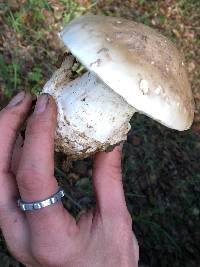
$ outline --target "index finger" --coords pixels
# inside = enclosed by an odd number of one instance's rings
[[[44,94],[38,98],[33,115],[29,120],[27,126],[24,144],[20,162],[17,174],[17,183],[22,201],[29,202],[41,201],[55,194],[58,190],[58,185],[54,175],[54,139],[56,123],[56,106],[55,102],[51,96]],[[51,238],[56,232],[62,225],[67,223],[66,219],[71,219],[70,215],[65,210],[61,202],[57,203],[41,209],[26,212],[27,218],[28,218],[32,235],[37,244],[44,238]],[[44,227],[48,225],[54,225],[54,228]]]
[[[58,190],[58,186],[55,178],[54,177],[54,137],[56,121],[56,108],[55,104],[53,100],[50,96],[45,95],[41,95],[38,100],[34,112],[28,121],[23,149],[20,162],[18,169],[17,176],[17,181],[21,197],[24,201],[29,202],[36,201],[47,197],[55,193],[56,190]]]

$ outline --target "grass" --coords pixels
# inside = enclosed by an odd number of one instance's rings
[[[195,267],[200,266],[200,229],[199,225],[200,213],[200,166],[199,162],[200,148],[200,117],[199,113],[200,105],[200,48],[200,2],[195,0],[149,1],[145,0],[129,1],[85,1],[85,4],[80,4],[81,1],[63,0],[59,1],[27,0],[20,4],[15,0],[0,3],[0,106],[4,106],[14,93],[20,90],[25,90],[38,94],[46,81],[59,64],[65,50],[59,40],[57,34],[62,28],[66,24],[74,18],[89,12],[114,16],[120,16],[140,22],[156,28],[171,39],[185,56],[190,80],[196,103],[195,121],[191,130],[181,133],[167,129],[142,115],[135,116],[132,121],[132,129],[129,134],[127,142],[124,146],[122,163],[123,169],[125,193],[128,207],[133,219],[133,227],[140,245],[140,267],[164,267]],[[91,182],[92,163],[90,159],[74,163],[70,170],[66,170],[66,158],[61,154],[56,154],[56,163],[55,175],[68,194],[63,203],[74,216],[79,216],[81,210],[89,208],[95,205],[95,200]],[[12,258],[6,248],[3,238],[0,238],[0,267],[20,265]],[[83,71],[79,65],[74,71],[78,75]]]

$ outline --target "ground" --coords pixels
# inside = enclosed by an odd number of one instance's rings
[[[124,188],[128,207],[133,219],[133,228],[136,234],[140,247],[140,267],[195,267],[200,266],[200,164],[199,160],[200,150],[200,13],[200,2],[196,0],[168,0],[162,1],[144,0],[114,1],[54,0],[49,1],[39,0],[9,0],[0,2],[0,106],[3,107],[16,92],[24,89],[36,94],[40,91],[45,82],[60,63],[63,57],[64,49],[58,38],[57,33],[72,19],[88,12],[113,16],[120,16],[140,22],[155,28],[173,41],[181,52],[185,56],[187,69],[196,102],[195,121],[191,129],[185,132],[179,132],[168,129],[142,115],[135,116],[132,122],[132,129],[124,146],[122,163],[124,180]],[[63,186],[68,194],[64,201],[67,208],[76,216],[84,209],[95,205],[94,194],[91,183],[92,165],[92,159],[74,162],[71,169],[66,169],[67,159],[61,154],[55,154],[56,162],[55,175]],[[10,256],[2,237],[0,237],[0,267],[21,266]],[[75,75],[79,75],[80,69],[74,69]]]

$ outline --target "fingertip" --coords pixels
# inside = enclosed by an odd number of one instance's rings
[[[50,95],[46,93],[42,93],[42,94],[38,96],[34,111],[34,114],[38,115],[45,114],[48,116],[53,116],[53,118],[56,118],[57,112],[57,108],[56,103],[53,97]]]
[[[19,125],[25,120],[29,113],[31,109],[32,101],[32,96],[28,93],[24,91],[22,91],[14,97],[13,97],[9,103],[5,108],[1,110],[0,115],[0,122],[2,125],[7,124],[7,126],[10,125],[16,124],[18,121]]]
[[[12,98],[6,107],[5,110],[9,110],[14,108],[21,109],[25,109],[23,108],[27,109],[27,107],[30,107],[32,102],[32,97],[30,93],[25,91],[22,91],[20,92]]]
[[[0,124],[1,140],[1,144],[0,149],[1,147],[0,156],[0,165],[1,165],[0,169],[8,171],[10,167],[10,160],[12,156],[13,148],[13,146],[15,142],[17,133],[25,121],[27,117],[31,107],[32,99],[29,93],[21,92],[13,98],[10,102],[0,113]]]
[[[28,139],[32,138],[41,140],[41,136],[43,136],[44,142],[48,142],[52,143],[54,138],[56,123],[56,107],[55,102],[52,97],[48,94],[42,94],[38,96],[34,110],[34,111],[27,121],[27,124],[25,138],[29,137]]]
[[[114,152],[120,154],[120,157],[122,152],[123,146],[123,144],[125,143],[121,143],[115,147],[112,152]]]

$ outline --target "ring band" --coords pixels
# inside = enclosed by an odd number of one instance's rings
[[[19,208],[23,211],[29,211],[38,210],[54,204],[61,200],[61,198],[65,196],[65,194],[64,190],[60,188],[59,191],[50,197],[46,199],[40,201],[32,202],[25,202],[21,199],[18,199],[17,203]]]

